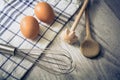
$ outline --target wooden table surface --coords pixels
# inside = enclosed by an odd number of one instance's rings
[[[34,67],[33,68],[28,75],[26,75],[25,79],[30,80],[120,80],[120,40],[120,21],[119,16],[120,18],[120,12],[119,8],[115,8],[120,6],[118,3],[120,3],[120,0],[106,0],[104,3],[104,0],[94,0],[94,3],[91,4],[90,9],[90,10],[91,29],[93,37],[98,41],[101,46],[101,49],[100,54],[97,58],[93,59],[89,59],[83,56],[80,50],[80,44],[82,41],[84,37],[85,33],[85,24],[84,19],[85,21],[84,14],[78,26],[75,34],[79,37],[79,42],[73,45],[70,45],[61,40],[60,34],[59,34],[50,46],[50,48],[62,49],[63,48],[67,50],[71,55],[73,60],[76,65],[76,67],[74,71],[68,74],[62,75],[55,75],[47,72],[36,66]],[[71,22],[64,28],[70,28],[72,24],[72,22]],[[62,32],[64,29],[61,31]]]

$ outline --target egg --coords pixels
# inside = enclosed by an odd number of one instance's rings
[[[39,30],[39,24],[37,20],[32,16],[26,16],[23,18],[22,19],[20,23],[20,28],[21,32],[26,38],[34,40],[32,39],[35,39],[37,37],[40,31],[39,32],[40,28]]]
[[[53,22],[55,17],[54,11],[53,10],[51,6],[46,2],[40,2],[35,6],[34,11],[34,12],[38,19],[45,23],[49,24]]]

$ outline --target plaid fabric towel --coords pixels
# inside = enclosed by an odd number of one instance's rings
[[[27,15],[30,15],[35,17],[34,12],[34,6],[41,0],[11,0],[5,5],[3,6],[5,7],[0,8],[0,43],[8,44],[16,47],[20,49],[21,48],[30,49],[30,51],[33,49],[39,48],[43,48],[43,49],[49,46],[49,45],[54,39],[60,31],[67,23],[75,13],[79,7],[80,7],[81,3],[77,5],[68,0],[47,0],[48,3],[54,8],[55,12],[56,18],[53,24],[49,25],[46,24],[39,21],[39,23],[41,27],[41,31],[39,36],[37,40],[36,41],[32,41],[27,39],[21,34],[20,29],[20,24],[21,18]],[[23,59],[16,57],[8,55],[3,54],[5,53],[0,53],[0,80],[18,80],[22,79],[25,75],[30,69],[32,66],[33,68],[33,63],[32,63],[28,61],[24,58]]]

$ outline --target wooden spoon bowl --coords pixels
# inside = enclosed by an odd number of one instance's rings
[[[88,40],[84,40],[81,45],[80,49],[84,56],[89,57],[87,58],[92,58],[97,56],[100,50],[99,45],[97,42],[91,39],[86,39]]]

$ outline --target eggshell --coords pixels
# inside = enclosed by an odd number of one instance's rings
[[[54,11],[53,10],[51,6],[46,2],[40,2],[35,6],[34,10],[35,14],[40,21],[41,19],[41,21],[46,23],[49,24],[53,22],[55,17]]]
[[[21,21],[20,25],[20,29],[22,33],[26,38],[34,40],[32,39],[34,39],[38,36],[39,32],[39,23],[38,22],[34,17],[30,16],[28,16],[24,17]]]

